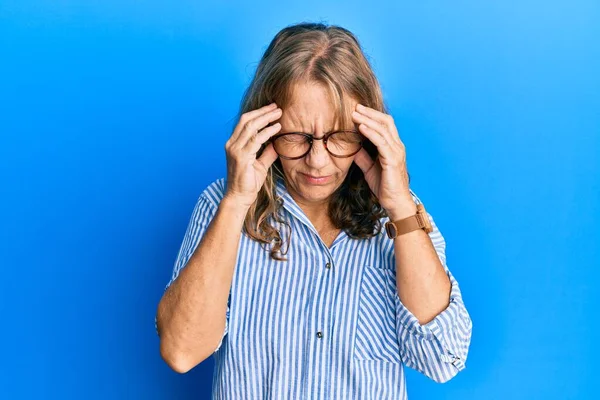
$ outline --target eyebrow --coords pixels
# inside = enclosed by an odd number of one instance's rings
[[[293,129],[286,132],[303,133],[308,134],[314,136],[314,133],[310,132],[303,131],[301,130]],[[335,130],[330,130],[323,133],[324,135],[328,133],[330,133],[341,129],[337,129]]]
[[[358,131],[358,130],[355,125],[355,127],[349,128],[344,128],[332,129],[324,132],[323,135],[325,135],[329,133],[340,131],[350,130],[351,131]],[[309,135],[314,136],[314,133],[310,132],[306,132],[301,130],[293,129],[289,130],[284,131],[284,133],[304,133]]]

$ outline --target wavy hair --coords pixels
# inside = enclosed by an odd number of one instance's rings
[[[262,56],[252,80],[243,95],[238,116],[274,102],[283,110],[290,103],[295,84],[306,82],[319,84],[327,88],[336,110],[336,121],[343,127],[355,127],[348,102],[350,98],[376,110],[387,113],[380,86],[357,38],[348,30],[339,26],[316,23],[300,23],[285,27],[277,33]],[[360,168],[353,162],[343,183],[332,195],[328,210],[329,217],[336,228],[345,230],[349,237],[357,240],[378,235],[383,227],[379,219],[387,215],[368,185]],[[243,228],[244,233],[261,244],[270,245],[270,258],[285,261],[291,238],[291,228],[284,243],[276,223],[289,226],[280,213],[282,204],[276,193],[276,180],[282,178],[288,188],[287,181],[279,158],[270,167],[264,184],[246,215]],[[365,138],[363,146],[372,159],[378,159],[377,147]],[[257,158],[261,155],[266,145],[264,144],[257,153]]]

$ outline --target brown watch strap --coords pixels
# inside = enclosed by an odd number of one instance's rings
[[[417,212],[416,214],[400,220],[386,222],[385,226],[388,237],[393,238],[415,230],[422,229],[428,233],[432,232],[432,228],[423,204],[417,204]]]

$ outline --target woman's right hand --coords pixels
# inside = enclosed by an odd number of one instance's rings
[[[267,145],[258,159],[256,157],[258,151],[265,142],[273,135],[279,131],[281,127],[280,122],[265,128],[269,123],[281,118],[282,110],[273,103],[261,108],[242,114],[238,123],[231,136],[225,145],[227,164],[227,186],[225,196],[229,198],[233,198],[236,204],[249,208],[256,199],[259,191],[265,182],[268,169],[278,157],[271,142]]]

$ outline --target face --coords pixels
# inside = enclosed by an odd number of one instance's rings
[[[354,160],[354,156],[343,158],[334,157],[326,150],[322,140],[315,140],[310,151],[305,157],[295,160],[287,160],[280,158],[283,169],[289,183],[288,188],[290,194],[297,203],[308,206],[319,206],[328,203],[329,197],[343,182]],[[291,103],[284,109],[279,121],[281,125],[281,132],[303,132],[311,134],[316,138],[322,138],[325,133],[343,128],[339,126],[334,126],[335,114],[327,89],[319,85],[303,83],[296,85]],[[353,111],[358,103],[349,100],[349,105]],[[325,177],[322,179],[312,179],[306,175],[314,177]]]

